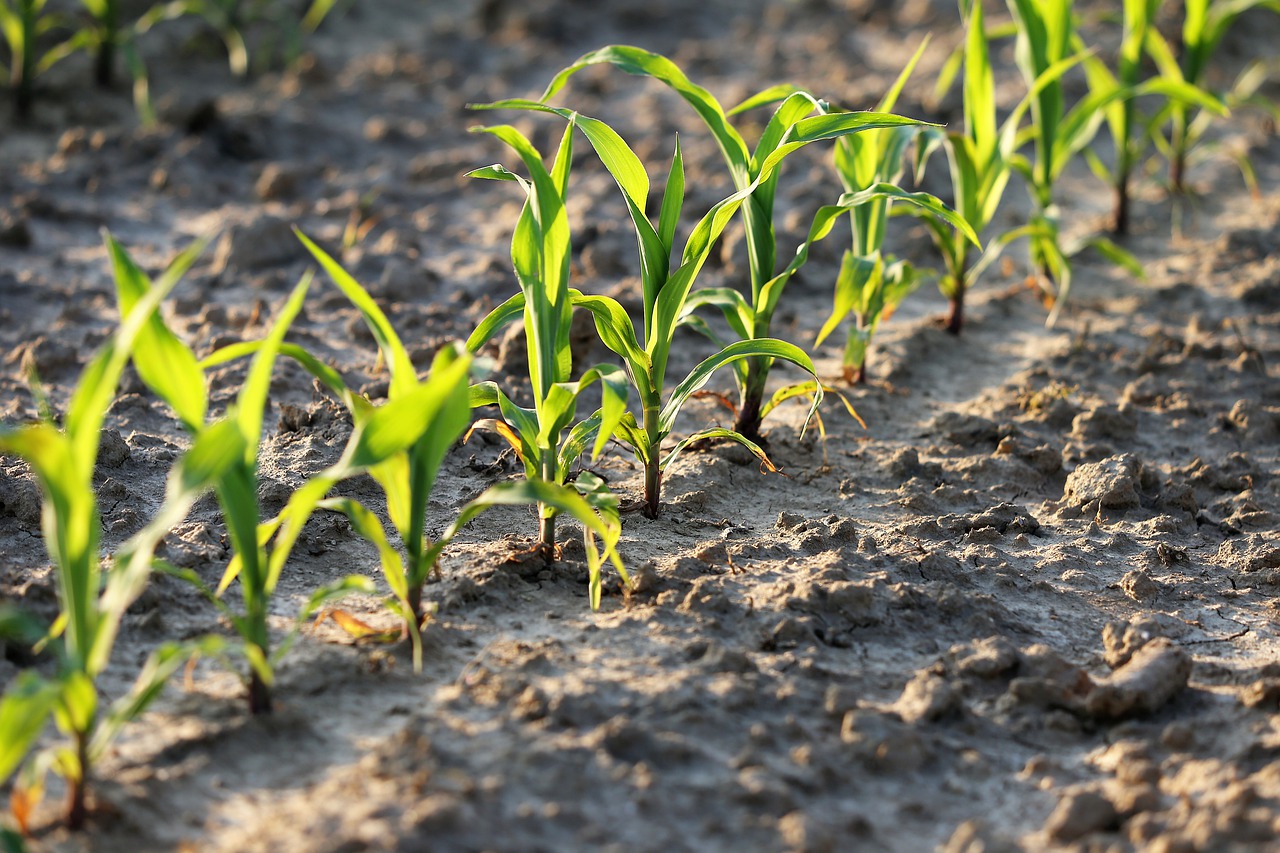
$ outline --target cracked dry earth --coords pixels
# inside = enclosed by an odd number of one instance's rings
[[[425,671],[414,675],[405,647],[352,645],[331,622],[309,630],[282,664],[275,716],[249,718],[236,676],[204,661],[129,730],[99,768],[90,829],[79,836],[59,828],[55,790],[38,816],[33,850],[360,851],[774,850],[803,851],[1269,851],[1280,836],[1280,381],[1280,149],[1264,125],[1245,115],[1220,141],[1252,156],[1264,194],[1252,200],[1225,156],[1192,173],[1203,195],[1173,201],[1152,185],[1138,195],[1132,248],[1148,272],[1138,281],[1086,255],[1058,326],[1048,330],[1017,251],[972,294],[969,326],[958,340],[939,330],[940,296],[922,289],[881,332],[869,386],[847,391],[868,428],[828,407],[825,442],[786,406],[771,423],[770,450],[786,476],[767,475],[739,451],[715,446],[685,455],[670,472],[661,518],[626,517],[622,548],[636,587],[609,580],[600,612],[588,609],[583,552],[571,541],[556,565],[508,558],[529,545],[536,521],[521,509],[490,513],[466,528],[426,594],[440,609],[426,634]],[[956,123],[959,101],[927,102],[932,79],[958,37],[953,3],[496,0],[442,4],[387,0],[357,5],[324,28],[298,67],[233,87],[219,56],[178,26],[153,50],[160,128],[137,129],[125,93],[81,93],[54,72],[31,124],[0,123],[0,417],[11,423],[36,416],[24,372],[36,366],[58,408],[115,315],[100,227],[107,226],[153,271],[196,234],[221,235],[165,309],[198,352],[259,334],[307,264],[288,227],[294,223],[335,251],[352,220],[362,235],[342,260],[387,309],[420,367],[515,289],[506,250],[520,205],[509,189],[459,177],[506,154],[469,133],[465,103],[536,94],[556,69],[601,44],[629,41],[670,55],[727,104],[783,79],[860,107],[874,102],[927,31],[935,36],[900,111]],[[172,417],[128,377],[110,415],[97,479],[107,547],[120,542],[148,519],[184,439]],[[565,103],[618,124],[656,174],[680,131],[694,210],[729,192],[715,151],[685,106],[647,82],[602,70],[577,77]],[[260,498],[268,512],[340,452],[351,424],[299,369],[281,364],[274,382]],[[606,173],[581,151],[570,188],[577,285],[640,305],[629,225]],[[0,459],[0,595],[51,619],[56,589],[39,536],[39,493],[25,466]],[[130,613],[103,691],[118,696],[155,643],[228,628],[180,583],[158,577]],[[362,322],[334,288],[317,285],[293,334],[375,398],[387,391]],[[376,558],[341,521],[325,515],[312,521],[280,586],[274,626],[282,633],[310,589],[354,570],[376,575]],[[469,497],[517,468],[480,435],[451,451],[429,511],[436,532]],[[833,237],[786,293],[775,332],[807,345],[825,317],[841,248]],[[226,531],[208,499],[164,543],[166,558],[216,581],[228,556]],[[798,243],[810,212],[837,190],[818,153],[784,174],[782,246]],[[1073,169],[1063,185],[1068,229],[1098,229],[1107,199],[1086,169]],[[1247,16],[1221,51],[1229,71],[1274,45],[1276,19]],[[740,237],[731,233],[701,283],[737,286],[746,276]],[[613,450],[596,467],[625,496],[639,491],[639,469]],[[518,335],[487,351],[508,386],[524,369]],[[681,418],[681,433],[727,417],[714,399],[696,400]],[[673,370],[693,366],[708,350],[694,335],[678,338]],[[546,148],[558,127],[526,116],[506,116]],[[924,234],[903,226],[896,250],[928,263]],[[243,375],[228,367],[212,379],[223,406]],[[0,681],[39,661],[6,648]],[[1024,193],[1014,182],[1003,224],[1016,223]],[[839,352],[825,348],[817,360],[825,375],[839,374]],[[998,88],[1008,104],[1020,91],[1007,63]],[[386,618],[371,599],[350,607],[370,623]],[[372,501],[375,488],[357,480],[347,490]]]

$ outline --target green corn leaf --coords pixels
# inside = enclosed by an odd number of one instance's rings
[[[582,69],[596,64],[609,63],[629,74],[651,77],[664,83],[690,104],[707,125],[730,167],[736,187],[741,188],[750,183],[748,147],[729,121],[721,105],[709,92],[691,82],[675,63],[663,56],[635,47],[623,45],[613,45],[589,53],[558,73],[538,100],[546,102],[562,89],[572,75]]]
[[[598,609],[600,602],[600,569],[605,561],[610,561],[625,579],[625,569],[616,551],[617,543],[621,533],[621,526],[616,513],[616,498],[611,514],[607,504],[598,499],[590,502],[575,489],[550,483],[540,479],[527,479],[522,481],[496,484],[465,506],[455,521],[442,536],[442,540],[451,540],[464,525],[491,507],[534,504],[548,508],[557,513],[571,516],[583,525],[590,578],[590,596],[593,609]],[[597,549],[593,541],[598,535],[603,544]],[[603,508],[603,515],[597,511]]]
[[[548,107],[536,101],[505,100],[477,107],[485,109],[524,109],[557,115],[569,121],[582,131],[622,192],[639,241],[641,260],[641,272],[644,289],[647,318],[651,316],[652,306],[667,278],[671,243],[679,213],[679,199],[673,197],[674,207],[668,211],[671,220],[656,230],[645,215],[650,182],[642,163],[621,137],[604,122],[567,110]],[[682,168],[677,187],[668,186],[668,194],[673,188],[682,192]],[[671,235],[665,237],[660,234],[661,228],[670,228]],[[664,196],[664,209],[668,202]]]
[[[665,186],[660,210],[658,232],[668,260],[674,244],[675,233],[683,206],[685,185],[683,161],[678,135],[677,135],[674,154]],[[651,307],[646,313],[650,313]]]
[[[238,394],[235,417],[249,446],[249,459],[255,459],[263,421],[263,414],[268,398],[272,373],[277,354],[290,325],[302,308],[306,293],[312,281],[312,275],[308,272],[294,289],[277,316],[273,325],[254,358],[244,384]]]
[[[739,359],[762,357],[781,359],[795,364],[816,377],[816,370],[807,354],[794,345],[775,339],[764,339],[737,341],[697,365],[681,383],[674,389],[659,416],[660,431],[664,435],[669,434],[674,427],[674,421],[681,407],[693,393],[703,387],[718,368]],[[815,395],[814,406],[810,413],[815,410],[823,397],[820,392]]]
[[[778,389],[762,408],[762,418],[782,403],[795,398],[806,397],[811,399],[816,389],[820,388],[824,394],[835,395],[851,418],[861,425],[863,429],[867,428],[866,423],[858,413],[848,396],[829,384],[813,380],[803,382],[791,384]]]
[[[739,433],[727,428],[716,427],[702,430],[694,433],[676,444],[663,460],[660,467],[665,470],[671,465],[681,452],[691,445],[698,442],[716,439],[725,439],[733,441],[745,447],[754,454],[769,471],[774,471],[778,470],[761,447]]]
[[[731,116],[764,106],[768,106],[784,100],[791,95],[800,91],[799,87],[792,84],[777,84],[749,97],[742,102],[727,111],[727,115]]]
[[[598,459],[605,446],[612,436],[626,411],[626,406],[629,393],[629,383],[626,374],[620,369],[612,365],[598,365],[585,373],[580,382],[584,388],[598,379],[602,387],[601,427],[598,432],[597,439],[592,449],[592,460]]]
[[[361,313],[381,352],[390,372],[390,393],[397,395],[410,389],[416,381],[416,372],[400,339],[384,313],[364,288],[333,258],[303,234],[295,229],[295,234],[321,265],[334,283]]]
[[[499,164],[494,164],[489,166],[476,169],[466,173],[464,177],[493,180],[516,182],[528,188],[529,182]]]
[[[376,585],[368,578],[362,575],[348,575],[338,580],[319,587],[310,595],[305,604],[301,607],[296,622],[302,623],[314,616],[331,603],[354,594],[373,595],[377,593]]]
[[[861,315],[867,314],[866,294],[879,288],[883,266],[880,255],[859,256],[847,251],[842,258],[842,265],[834,290],[833,310],[817,335],[814,346],[819,346],[839,325],[849,313],[855,311]]]
[[[967,220],[946,205],[937,197],[925,192],[909,192],[889,183],[880,183],[856,193],[847,194],[840,199],[837,206],[845,208],[855,208],[874,200],[881,199],[916,207],[929,216],[942,220],[964,236],[967,240],[980,249],[982,245],[974,228]]]
[[[753,337],[755,314],[754,309],[741,292],[733,288],[721,287],[717,288],[700,288],[690,294],[680,319],[683,324],[700,307],[709,306],[720,310],[733,332],[741,339],[749,339]]]
[[[974,146],[974,160],[983,163],[990,162],[994,156],[997,144],[996,119],[996,105],[994,91],[994,79],[990,63],[988,40],[984,28],[982,4],[976,1],[970,8],[964,56],[963,100],[966,134]]]
[[[134,347],[134,363],[141,378],[176,412],[186,428],[191,431],[197,430],[204,422],[207,401],[204,374],[191,350],[172,333],[158,314],[152,314],[140,332]],[[108,233],[103,234],[113,266],[115,282],[122,315],[127,315],[151,289],[151,283],[122,246]],[[180,254],[166,272],[161,284],[162,289],[169,290],[204,249],[207,241],[197,241]]]
[[[405,451],[431,429],[436,419],[454,394],[460,389],[465,393],[465,382],[470,366],[470,357],[456,359],[450,364],[440,366],[433,370],[431,379],[399,397],[373,410],[365,420],[349,461],[353,467],[366,467],[380,463],[394,454]],[[447,448],[457,436],[440,442]]]
[[[753,177],[758,174],[761,163],[781,145],[796,124],[815,111],[822,112],[825,105],[812,95],[802,90],[796,90],[783,101],[774,112],[761,135],[752,156],[751,167]],[[771,207],[771,196],[765,204]]]
[[[598,409],[593,415],[574,424],[560,445],[558,461],[557,477],[562,480],[568,478],[575,463],[601,432],[602,412]],[[607,443],[611,435],[605,433],[603,443]]]
[[[921,125],[938,127],[939,125],[907,118],[893,114],[868,111],[815,116],[796,123],[787,134],[782,144],[769,154],[760,165],[759,174],[766,177],[791,153],[812,142],[836,138],[846,134],[878,129]]]
[[[121,324],[82,373],[71,398],[64,422],[65,432],[71,444],[75,464],[86,484],[91,476],[100,440],[100,430],[121,376],[139,336],[176,282],[176,277],[165,277],[155,284],[125,315]]]
[[[92,679],[84,672],[79,670],[69,670],[61,676],[61,689],[58,703],[54,707],[54,718],[61,732],[68,735],[76,735],[88,732],[92,729],[98,710],[98,695]]]
[[[216,490],[226,520],[234,554],[217,588],[217,594],[221,596],[242,573],[248,574],[241,586],[247,600],[260,597],[266,579],[262,567],[265,557],[258,530],[257,480],[253,469],[240,460],[226,470],[218,480]]]
[[[1135,277],[1141,280],[1146,279],[1146,273],[1140,261],[1131,253],[1121,247],[1111,240],[1099,235],[1094,235],[1085,240],[1076,251],[1091,247],[1112,263],[1123,268]]]
[[[341,513],[349,519],[355,532],[377,548],[384,577],[393,594],[402,601],[406,601],[408,597],[408,588],[404,563],[398,551],[391,545],[378,518],[354,498],[340,497],[325,500],[320,503],[320,508]]]
[[[647,386],[647,380],[651,373],[652,363],[650,356],[639,344],[630,318],[620,303],[610,297],[587,295],[572,289],[571,298],[573,306],[583,308],[591,312],[599,337],[606,347],[624,359],[642,395],[651,390]]]
[[[525,308],[526,296],[524,292],[518,292],[487,314],[466,341],[466,348],[472,352],[476,352],[506,326],[523,316]]]
[[[50,681],[31,671],[24,671],[14,678],[0,700],[0,782],[6,781],[19,766],[40,734],[60,697],[62,687],[56,682]]]
[[[159,543],[187,514],[198,497],[224,478],[226,473],[242,461],[246,452],[244,439],[236,424],[229,420],[222,420],[199,432],[190,448],[169,472],[164,502],[150,522],[119,549],[99,605],[102,616],[87,663],[87,671],[94,675],[106,667],[121,619],[127,610],[144,589],[154,562],[154,553]]]
[[[351,398],[355,395],[337,370],[321,361],[304,348],[296,344],[286,342],[279,345],[279,354],[292,359],[297,362],[309,373],[323,384],[341,400],[354,410]],[[257,354],[263,347],[265,341],[248,341],[230,344],[212,352],[199,363],[201,368],[205,370],[242,358]]]

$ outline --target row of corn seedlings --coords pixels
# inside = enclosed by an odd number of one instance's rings
[[[1081,48],[1069,2],[1009,2],[1015,26],[988,31],[980,3],[969,4],[963,58],[964,128],[950,132],[892,112],[926,45],[921,45],[874,112],[845,112],[794,86],[773,86],[729,111],[667,58],[630,46],[611,46],[587,55],[558,74],[539,100],[496,101],[482,109],[536,111],[567,123],[550,163],[522,133],[508,125],[479,128],[514,151],[528,177],[496,164],[471,175],[518,184],[525,198],[510,247],[519,291],[484,318],[466,343],[441,348],[425,378],[418,376],[397,333],[369,293],[315,243],[298,236],[369,327],[390,377],[387,399],[378,405],[351,389],[337,371],[286,337],[313,281],[309,273],[290,294],[264,339],[226,346],[202,360],[167,327],[158,309],[203,248],[192,245],[153,282],[108,235],[122,323],[82,373],[62,421],[0,427],[0,451],[25,458],[42,487],[44,540],[58,579],[60,614],[46,627],[10,606],[0,608],[0,636],[47,649],[56,661],[52,674],[23,671],[0,698],[0,782],[18,774],[11,803],[16,823],[24,829],[51,771],[67,780],[69,825],[84,825],[89,771],[114,737],[155,698],[169,675],[197,654],[242,661],[251,713],[270,712],[275,668],[297,631],[274,642],[268,627],[271,599],[305,524],[317,511],[342,513],[377,552],[389,607],[421,667],[425,583],[461,527],[492,506],[524,504],[538,508],[537,550],[548,561],[556,557],[558,517],[571,516],[583,530],[591,607],[599,607],[605,565],[629,580],[618,549],[623,506],[601,477],[575,469],[582,454],[598,457],[614,440],[632,452],[643,468],[643,496],[635,505],[651,518],[660,512],[662,473],[689,444],[710,438],[737,441],[773,467],[760,443],[760,422],[781,400],[807,395],[812,419],[827,389],[807,352],[768,333],[786,285],[806,261],[811,247],[847,216],[852,233],[819,342],[853,314],[844,363],[847,380],[864,379],[868,346],[879,322],[922,281],[933,276],[953,303],[948,328],[960,331],[965,290],[1010,240],[1029,236],[1032,258],[1065,294],[1071,268],[1059,243],[1053,187],[1071,157],[1085,149],[1105,119],[1117,151],[1112,167],[1090,158],[1122,195],[1143,146],[1171,126],[1164,148],[1184,162],[1202,116],[1223,110],[1223,102],[1195,85],[1205,62],[1178,67],[1151,25],[1153,0],[1125,3],[1125,30],[1117,72]],[[700,215],[675,255],[685,204],[685,165],[677,140],[656,214],[649,212],[650,174],[623,137],[603,121],[545,103],[581,68],[602,63],[656,79],[678,93],[701,116],[729,166],[734,190]],[[92,479],[101,428],[123,370],[131,362],[145,385],[176,414],[191,443],[170,472],[165,498],[148,524],[103,561]],[[258,451],[272,372],[280,357],[294,359],[349,410],[354,428],[339,461],[302,483],[275,518],[263,519],[258,506]],[[580,132],[622,193],[637,237],[643,295],[643,316],[633,319],[617,300],[571,287],[568,202],[574,139]],[[218,607],[236,634],[165,645],[153,652],[130,693],[104,706],[95,682],[107,664],[124,614],[154,570],[186,580]],[[473,428],[492,430],[509,443],[524,464],[524,479],[494,485],[463,507],[434,542],[426,533],[430,493],[451,445]],[[815,212],[806,238],[781,270],[773,212],[780,166],[794,150],[831,140],[843,194]],[[216,587],[156,557],[157,545],[205,491],[216,494],[234,555]],[[496,383],[476,380],[475,353],[507,324],[524,322],[533,407],[521,407]],[[684,404],[723,366],[732,369],[741,394],[734,429],[710,425],[667,447]],[[710,251],[736,216],[747,234],[750,287],[697,287]],[[945,270],[934,274],[884,251],[887,218],[896,212],[921,218],[941,252]],[[1013,34],[1029,93],[998,125],[988,41]],[[1013,172],[1023,174],[1035,202],[1033,221],[980,245]],[[899,188],[913,147],[917,175],[934,151],[946,150],[955,209],[932,195]],[[601,342],[618,360],[584,369],[571,363],[569,331],[574,310],[589,311]],[[675,332],[683,325],[706,334],[717,348],[673,386],[666,376]],[[246,379],[225,415],[210,419],[208,370],[238,359],[250,359]],[[377,591],[371,579],[355,574],[315,590],[300,610],[297,624],[340,595]],[[367,473],[382,489],[385,515],[333,490],[345,480]],[[729,117],[764,105],[775,109],[752,149]],[[1219,7],[1188,3],[1188,19],[1217,9],[1213,23],[1187,24],[1202,44],[1220,41],[1227,16]],[[775,360],[791,362],[810,376],[765,400],[768,373]],[[1083,62],[1091,93],[1068,110],[1061,76]],[[720,312],[733,336],[729,341],[699,314],[704,308]],[[1134,104],[1152,96],[1165,104],[1144,123]],[[67,740],[36,749],[50,718]],[[583,418],[578,409],[587,389],[598,390],[600,406]],[[1152,56],[1162,76],[1141,81],[1144,52]],[[225,599],[232,587],[239,590],[238,607]],[[474,408],[497,409],[473,422]]]
[[[0,85],[7,85],[13,93],[15,112],[20,118],[28,115],[33,104],[35,78],[65,58],[81,52],[92,54],[94,84],[105,89],[114,85],[118,55],[123,57],[133,81],[135,101],[144,121],[152,120],[146,67],[137,42],[159,23],[193,15],[209,24],[225,44],[231,71],[240,78],[250,71],[250,54],[245,32],[252,26],[262,26],[281,43],[283,56],[297,56],[302,38],[316,29],[339,0],[313,0],[300,17],[292,5],[274,0],[172,0],[154,5],[130,22],[123,19],[120,0],[79,0],[82,11],[78,14],[47,9],[47,0],[0,0],[0,44],[8,48],[9,69],[0,68]]]

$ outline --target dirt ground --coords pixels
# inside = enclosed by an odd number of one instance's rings
[[[440,612],[426,634],[425,672],[414,675],[406,647],[352,645],[332,622],[307,632],[281,666],[276,715],[249,718],[237,675],[206,661],[127,731],[98,770],[90,830],[76,836],[59,828],[57,790],[40,812],[33,850],[352,851],[734,851],[1275,850],[1280,830],[1280,286],[1280,146],[1259,117],[1239,114],[1216,155],[1191,173],[1200,194],[1174,200],[1148,181],[1137,197],[1131,248],[1148,271],[1140,281],[1084,254],[1059,324],[1048,330],[1019,248],[973,292],[963,337],[944,334],[937,291],[921,289],[882,330],[867,387],[847,391],[868,428],[827,407],[827,439],[798,435],[803,407],[785,407],[770,420],[770,449],[785,475],[765,475],[746,455],[722,446],[684,455],[670,472],[660,519],[626,516],[622,552],[638,583],[628,594],[610,577],[600,612],[590,612],[580,544],[555,565],[507,559],[530,544],[537,522],[523,509],[489,513],[465,530],[426,592]],[[853,107],[871,107],[927,31],[934,39],[899,111],[958,123],[958,95],[929,103],[933,77],[960,36],[951,0],[763,2],[378,0],[328,22],[295,69],[232,84],[216,45],[184,23],[148,42],[161,127],[139,130],[125,92],[79,91],[74,61],[48,77],[29,125],[0,110],[0,415],[11,423],[37,415],[24,370],[34,364],[58,406],[116,317],[101,229],[107,227],[154,271],[196,235],[220,235],[165,309],[197,352],[259,334],[308,263],[287,227],[293,223],[336,252],[352,220],[361,238],[341,257],[387,309],[420,366],[516,288],[507,250],[520,202],[512,187],[465,180],[466,170],[510,158],[496,141],[466,132],[486,120],[511,121],[549,149],[559,121],[466,112],[466,103],[537,94],[555,71],[589,49],[621,41],[667,53],[726,104],[785,79]],[[678,131],[689,164],[691,212],[730,192],[718,154],[688,108],[652,82],[599,68],[577,76],[560,102],[617,124],[659,180]],[[112,412],[98,479],[107,547],[120,543],[149,518],[184,439],[173,417],[128,376]],[[350,424],[299,368],[281,364],[273,390],[261,496],[268,511],[341,451]],[[615,186],[582,144],[570,186],[577,286],[640,304],[633,238]],[[56,588],[39,537],[39,492],[23,464],[0,458],[0,593],[50,619]],[[102,689],[119,696],[156,642],[227,630],[215,611],[178,582],[158,577],[130,613]],[[317,284],[293,335],[376,398],[387,386],[361,319],[329,283]],[[377,575],[375,555],[333,516],[313,520],[285,575],[273,612],[281,637],[310,589],[355,570]],[[518,471],[497,445],[478,437],[451,451],[429,512],[438,532],[463,501]],[[774,332],[808,346],[827,312],[842,243],[831,237],[786,293]],[[229,553],[215,503],[205,499],[164,544],[166,558],[215,581]],[[783,173],[783,252],[799,243],[811,211],[839,191],[823,151]],[[1066,226],[1073,236],[1103,227],[1107,191],[1079,164],[1062,184]],[[1280,20],[1249,15],[1222,47],[1224,75],[1274,48]],[[746,257],[735,231],[701,284],[743,285]],[[626,497],[640,490],[639,469],[616,450],[595,467]],[[919,263],[935,263],[922,231],[902,226],[894,247]],[[728,419],[712,398],[688,406],[680,433]],[[516,339],[487,351],[507,384],[523,370]],[[678,337],[672,376],[709,353],[700,337]],[[1226,152],[1249,153],[1263,192],[1252,199]],[[997,86],[1006,105],[1022,91],[1006,49]],[[998,225],[1019,222],[1027,194],[1015,179]],[[214,377],[215,399],[225,405],[243,374],[231,367]],[[7,648],[0,683],[34,662]],[[390,620],[372,598],[349,603],[367,621]],[[839,376],[837,343],[818,353],[823,374]],[[946,166],[939,160],[924,185],[941,193]],[[357,480],[348,490],[373,502],[375,488]]]

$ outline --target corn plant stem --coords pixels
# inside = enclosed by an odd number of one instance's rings
[[[539,538],[537,546],[537,550],[542,559],[548,563],[554,561],[556,540],[554,511],[548,506],[540,504],[538,508],[539,514]],[[556,473],[557,459],[555,451],[550,448],[544,448],[540,464],[540,474],[543,480],[549,483],[557,482]]]
[[[109,89],[114,84],[114,73],[115,55],[118,36],[118,10],[116,1],[110,0],[105,5],[100,23],[102,31],[95,62],[95,82],[100,88]]]
[[[1130,175],[1126,169],[1117,174],[1116,180],[1112,230],[1113,234],[1117,236],[1125,236],[1129,233],[1130,195],[1129,191]]]
[[[949,310],[946,325],[946,332],[958,336],[963,327],[965,286],[961,280],[949,300]]]
[[[846,382],[852,385],[865,385],[867,380],[867,364],[869,359],[870,341],[871,336],[863,316],[857,315],[855,321],[855,328],[849,332],[849,344],[847,345],[842,367],[843,376]],[[853,348],[859,338],[867,342],[861,348],[861,358],[857,356]]]
[[[946,332],[958,336],[962,331],[964,319],[964,307],[968,261],[967,245],[962,242],[957,242],[954,253],[948,260],[949,271],[947,275],[952,283],[952,287],[949,291],[949,311],[946,326]]]
[[[33,83],[35,74],[36,56],[35,50],[36,36],[35,28],[36,18],[33,0],[20,0],[19,5],[20,25],[22,31],[21,40],[12,58],[12,73],[16,113],[19,118],[25,118],[30,115],[33,98]]]
[[[87,819],[87,805],[86,800],[89,764],[88,750],[89,736],[87,732],[77,732],[75,736],[77,760],[79,764],[79,771],[68,778],[68,801],[66,822],[69,829],[75,832],[83,829]]]
[[[234,472],[218,485],[217,492],[235,552],[241,557],[242,562],[239,580],[244,605],[245,643],[259,651],[263,660],[269,657],[269,641],[264,584],[264,569],[257,541],[256,513],[244,513],[242,506],[257,502],[256,479],[251,471],[241,469]],[[256,667],[250,665],[248,702],[251,715],[271,713],[272,703],[269,687],[262,679]]]
[[[1185,171],[1187,151],[1187,133],[1185,112],[1175,107],[1173,117],[1169,179],[1170,188],[1173,193],[1183,193],[1185,189]]]
[[[765,360],[758,357],[747,359],[747,373],[733,430],[759,445],[764,441],[760,433],[764,393],[768,377],[769,370]]]
[[[424,480],[425,474],[421,466],[415,465],[410,488],[411,502],[410,529],[405,543],[408,559],[407,566],[408,602],[409,611],[416,623],[420,625],[422,620],[421,604],[422,598],[422,586],[431,568],[431,565],[423,565],[427,548],[425,528],[427,503],[429,495],[429,491]],[[406,624],[406,631],[412,628]]]
[[[259,673],[255,670],[250,672],[250,679],[248,689],[248,701],[250,713],[255,716],[260,716],[272,713],[273,709],[273,702],[268,685],[262,679]]]
[[[643,460],[645,481],[644,486],[644,504],[643,513],[647,518],[654,519],[659,515],[661,503],[662,472],[660,465],[660,455],[661,447],[660,410],[657,405],[645,405],[644,410],[644,429],[650,440],[649,457]]]
[[[416,546],[407,545],[408,557],[406,572],[407,590],[407,605],[416,625],[421,625],[425,615],[422,606],[424,584],[435,568],[435,564],[428,561],[425,536],[418,541]],[[412,626],[406,624],[405,628],[408,632]]]

